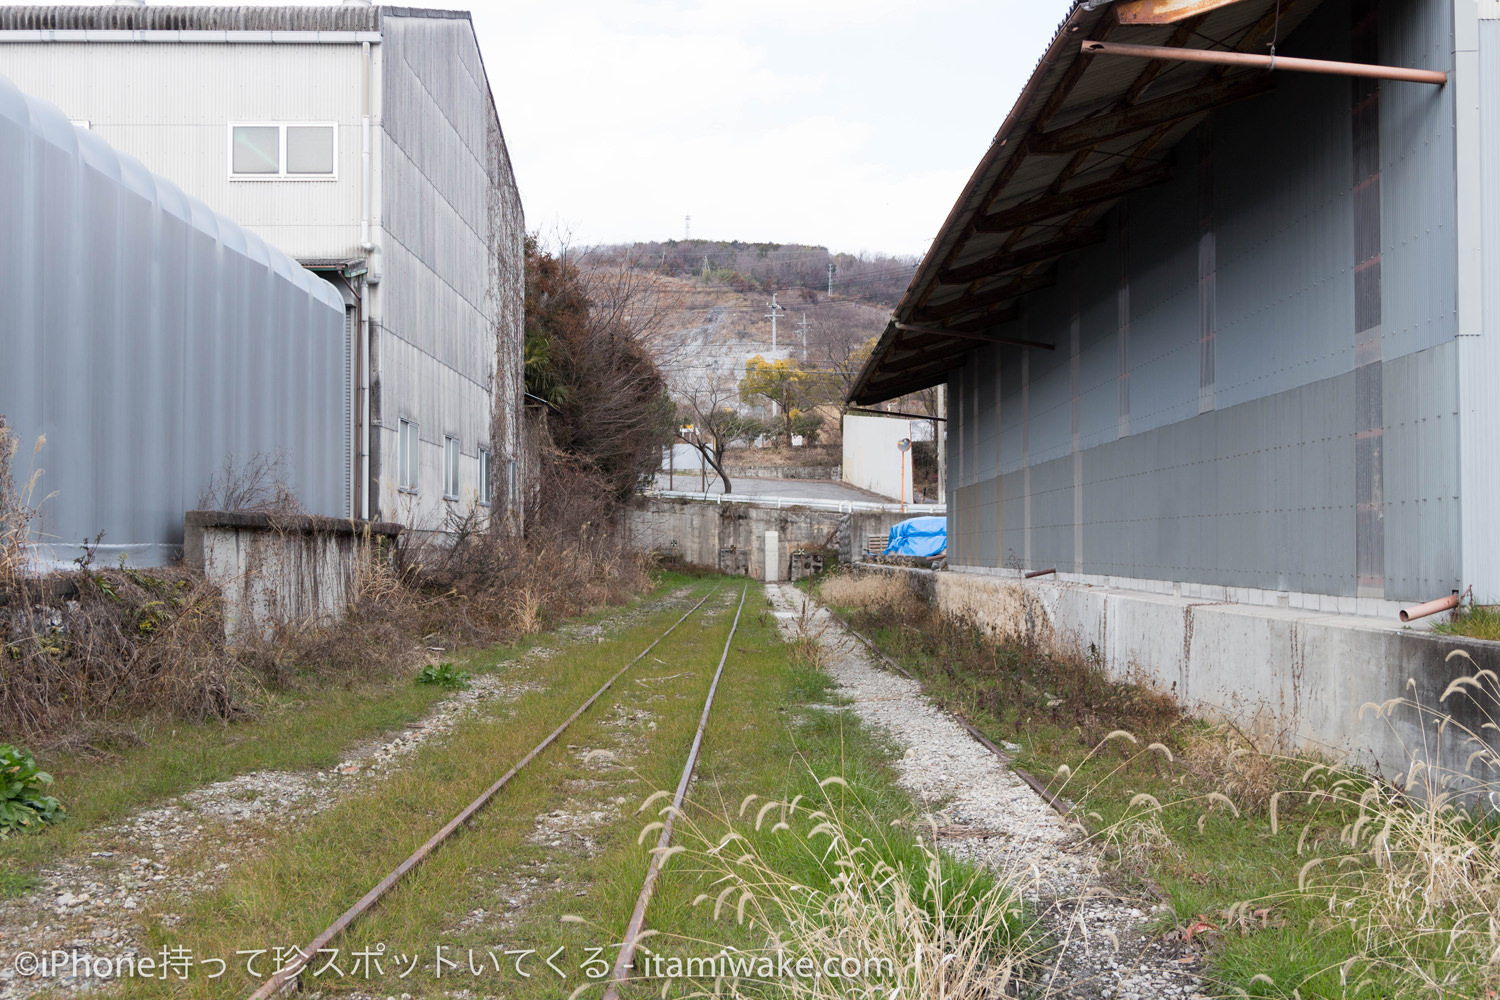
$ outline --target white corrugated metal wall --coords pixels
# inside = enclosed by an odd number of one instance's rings
[[[243,467],[258,456],[281,460],[281,473],[310,513],[338,516],[344,512],[344,412],[341,404],[344,306],[337,292],[298,263],[91,134],[70,124],[62,110],[25,95],[0,76],[0,400],[0,408],[24,444],[14,469],[24,483],[33,466],[43,470],[32,498],[42,502],[34,534],[42,561],[65,565],[102,531],[101,562],[125,555],[133,565],[161,565],[180,553],[184,516],[229,459]],[[32,459],[31,443],[42,436],[47,443]]]

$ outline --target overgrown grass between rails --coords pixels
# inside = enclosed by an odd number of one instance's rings
[[[141,718],[119,726],[110,745],[73,750],[61,749],[38,755],[39,762],[56,778],[53,788],[70,811],[65,822],[38,832],[0,841],[0,900],[21,894],[35,884],[34,872],[49,861],[78,852],[85,844],[108,849],[98,831],[135,811],[214,782],[260,770],[314,770],[333,766],[352,745],[397,729],[427,714],[437,701],[451,694],[439,686],[413,684],[410,676],[381,676],[324,687],[316,692],[286,691],[273,695],[258,715],[231,724]],[[477,673],[502,669],[534,647],[560,647],[567,641],[554,634],[529,636],[508,647],[447,654]],[[687,577],[661,576],[657,592],[664,594],[693,584]],[[571,621],[573,627],[586,627],[605,619],[612,611],[601,609]]]
[[[768,938],[778,938],[796,958],[820,960],[836,953],[866,959],[892,959],[892,944],[906,964],[920,951],[928,978],[906,984],[905,997],[937,997],[929,946],[920,927],[957,930],[965,923],[964,907],[987,914],[967,943],[983,948],[989,971],[999,970],[1006,959],[1028,950],[1024,915],[1011,890],[988,873],[939,855],[919,842],[910,799],[893,783],[891,747],[837,706],[819,654],[810,650],[815,631],[806,621],[785,646],[777,642],[771,616],[761,615],[745,638],[768,632],[761,655],[737,642],[722,698],[706,732],[703,761],[675,842],[685,852],[670,859],[651,905],[650,938],[626,997],[709,995],[722,985],[726,996],[856,996],[874,981],[894,985],[879,973],[854,982],[794,980],[724,984],[687,976],[665,979],[650,972],[734,949],[742,956],[768,956]],[[583,906],[569,909],[585,921],[571,930],[574,940],[618,940],[629,898],[611,921]],[[669,802],[666,783],[635,821],[642,831],[631,890],[636,889],[657,833],[650,825]],[[962,961],[950,967],[949,998],[972,995],[960,986]],[[835,828],[842,847],[827,854],[833,845],[821,838]],[[843,878],[857,869],[863,874],[851,892]],[[714,849],[730,834],[742,838],[720,853]],[[965,951],[947,937],[945,951]],[[767,706],[778,706],[769,725]]]
[[[239,950],[305,943],[541,740],[582,700],[681,615],[684,608],[668,608],[602,642],[575,642],[515,678],[533,685],[513,701],[491,702],[439,744],[426,745],[401,772],[313,818],[306,826],[275,839],[263,856],[244,859],[221,888],[194,899],[177,927],[166,927],[158,911],[145,914],[152,946],[185,946],[196,954],[233,959]],[[591,796],[590,782],[604,782],[600,797],[608,809],[646,778],[621,771],[597,771],[584,760],[584,750],[608,747],[611,735],[625,731],[615,705],[648,708],[658,717],[639,715],[626,728],[644,774],[654,778],[670,769],[688,722],[728,628],[723,589],[709,604],[718,609],[705,627],[701,618],[690,619],[606,695],[557,742],[522,771],[492,802],[405,879],[340,943],[346,955],[361,945],[388,944],[387,979],[376,975],[380,992],[441,992],[432,965],[435,946],[493,946],[503,937],[496,921],[507,897],[520,899],[559,879],[574,880],[548,842],[529,840],[539,817],[567,806],[571,795]],[[242,966],[217,982],[124,983],[125,996],[217,996],[254,987]],[[422,960],[404,981],[392,960],[402,950]],[[464,927],[464,918],[477,909],[495,915]],[[716,583],[705,579],[693,588],[699,597]]]
[[[309,980],[314,988],[431,995],[458,988],[519,999],[565,996],[586,979],[581,968],[594,949],[612,958],[646,871],[649,845],[636,842],[643,821],[633,810],[654,790],[674,787],[733,615],[738,589],[725,588],[711,603],[719,608],[707,624],[691,620],[629,674],[556,745],[540,756],[463,829],[431,855],[342,940],[343,980]],[[444,745],[424,747],[412,767],[357,799],[340,804],[232,873],[222,888],[195,901],[175,928],[150,913],[152,947],[185,945],[197,954],[232,958],[237,950],[306,941],[520,756],[600,682],[669,623],[665,613],[616,639],[562,650],[544,662],[547,690],[528,693],[457,729]],[[848,713],[823,708],[832,698],[825,676],[790,659],[763,598],[751,591],[711,719],[691,800],[715,815],[729,815],[749,792],[791,799],[834,772],[861,790],[870,832],[911,844],[911,837],[888,823],[911,817],[911,803],[890,780],[888,748],[859,727]],[[669,866],[647,923],[679,940],[734,941],[736,933],[692,901],[701,892],[697,877]],[[215,982],[124,984],[123,996],[221,996],[251,985],[242,970]],[[385,945],[384,973],[369,982],[349,974],[348,956]],[[434,966],[437,945],[462,965],[437,978]],[[541,963],[560,948],[565,983]],[[659,995],[662,983],[632,986],[630,996]],[[507,951],[528,951],[522,979]],[[600,768],[598,749],[612,749],[620,758]],[[396,955],[418,958],[406,979]],[[680,983],[670,988],[682,996],[703,985]]]

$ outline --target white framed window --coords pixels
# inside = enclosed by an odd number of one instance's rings
[[[487,448],[479,447],[479,481],[478,502],[483,505],[489,506],[491,502],[491,454]]]
[[[271,123],[239,122],[228,125],[228,158],[230,179],[239,180],[336,180],[337,146],[337,124],[330,122],[293,122]]]
[[[398,489],[404,492],[416,493],[418,489],[418,448],[419,442],[418,425],[402,418],[399,423],[397,466]]]
[[[444,498],[448,500],[458,500],[461,486],[460,474],[461,449],[458,439],[450,436],[444,436]]]

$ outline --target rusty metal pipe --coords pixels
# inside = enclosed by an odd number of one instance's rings
[[[670,845],[675,819],[680,812],[694,773],[714,699],[740,618],[749,583],[744,587],[737,612],[706,698],[699,724],[670,809],[667,814],[647,871],[644,883],[622,941],[622,945],[602,1000],[619,1000],[621,984],[627,980],[645,922],[646,913],[664,862],[665,851]]]
[[[1399,617],[1402,622],[1407,622],[1457,608],[1461,601],[1461,594],[1455,593],[1449,597],[1431,601],[1400,610]]]
[[[1024,573],[1024,579],[1031,579],[1048,575],[1055,575],[1057,572],[1056,567],[1047,569]]]
[[[1117,55],[1152,59],[1207,63],[1219,65],[1252,67],[1270,70],[1285,70],[1431,84],[1443,87],[1448,81],[1448,73],[1441,71],[1271,55],[1162,46],[1153,46],[1097,41],[1083,41],[1080,51],[1089,55]]]
[[[720,588],[717,584],[707,595],[689,610],[649,646],[617,672],[559,726],[514,766],[352,906],[307,945],[301,953],[309,958],[301,964],[293,962],[272,976],[250,996],[248,1000],[265,1000],[279,992],[299,976],[306,963],[359,916],[365,912],[406,873],[417,865],[443,841],[463,824],[534,758],[551,744],[590,707],[627,671],[643,658],[710,598]]]

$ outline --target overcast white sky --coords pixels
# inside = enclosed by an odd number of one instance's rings
[[[568,233],[574,244],[681,238],[689,213],[693,237],[822,244],[838,252],[924,253],[1068,9],[1070,0],[480,0],[471,8],[531,231]]]
[[[561,232],[574,244],[682,238],[689,213],[695,238],[821,244],[840,252],[924,253],[1071,4],[1071,0],[404,0],[405,5],[471,9],[523,200],[528,228],[552,242]]]

